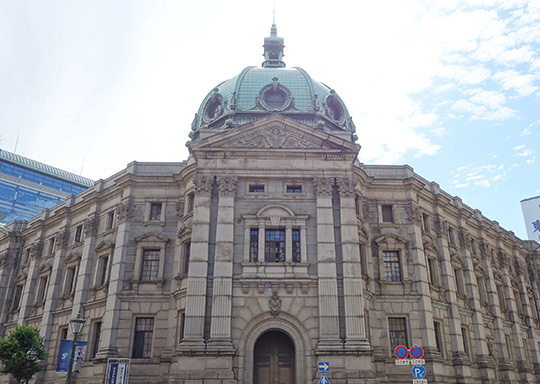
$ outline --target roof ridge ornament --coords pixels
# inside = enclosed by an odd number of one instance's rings
[[[270,36],[264,38],[264,54],[265,60],[262,64],[262,68],[285,68],[285,64],[282,60],[284,53],[284,39],[277,36],[277,28],[275,24],[275,11],[274,13],[274,18],[271,30]]]

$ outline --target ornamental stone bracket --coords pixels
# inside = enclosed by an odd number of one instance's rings
[[[334,178],[315,177],[314,179],[313,177],[313,182],[315,189],[316,195],[319,197],[331,197],[333,192],[334,180]]]
[[[124,202],[119,204],[116,211],[117,213],[117,218],[118,222],[122,224],[128,222],[133,217],[134,213],[134,205],[128,202]]]
[[[195,189],[198,194],[206,195],[210,195],[212,191],[212,185],[214,181],[214,176],[197,174],[194,178],[193,182],[195,186]]]
[[[341,178],[337,178],[337,183],[340,196],[345,197],[354,198],[355,196],[355,191],[356,181],[354,178],[344,177],[339,177]]]
[[[218,176],[217,175],[216,180],[218,187],[219,195],[222,196],[234,196],[236,192],[238,177],[234,176]]]

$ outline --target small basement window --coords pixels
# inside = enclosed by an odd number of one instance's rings
[[[300,185],[287,185],[286,189],[287,193],[302,193],[302,186]]]

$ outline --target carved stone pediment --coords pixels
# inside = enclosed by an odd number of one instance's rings
[[[193,144],[192,148],[194,156],[208,156],[208,152],[213,152],[216,157],[225,152],[239,152],[246,156],[245,152],[250,150],[250,156],[271,155],[272,152],[279,151],[281,155],[285,152],[292,157],[304,157],[317,154],[328,156],[334,154],[343,157],[349,155],[355,158],[360,148],[357,144],[355,144],[329,132],[318,130],[281,115],[274,114],[267,117],[203,139]]]
[[[456,255],[451,255],[451,262],[456,265],[461,266],[463,265],[463,259],[458,255],[460,254],[454,254]]]
[[[41,275],[49,274],[52,269],[52,267],[48,264],[46,263],[42,265],[41,266],[38,270],[38,274]]]
[[[106,252],[111,250],[114,249],[114,244],[110,243],[112,242],[107,241],[103,240],[105,241],[101,241],[95,249],[95,252]]]
[[[64,263],[67,264],[78,263],[81,259],[81,258],[78,254],[74,253],[71,253],[65,258]]]
[[[433,241],[430,242],[424,245],[424,252],[430,255],[437,256],[438,256],[438,248],[434,243]]]
[[[390,233],[388,233],[375,239],[374,241],[378,246],[382,246],[385,245],[390,248],[393,248],[397,246],[397,244],[401,244],[407,247],[408,241],[394,234]]]
[[[140,243],[145,242],[143,243],[151,242],[160,243],[167,242],[170,240],[165,236],[161,235],[155,232],[151,232],[144,234],[135,238],[136,243]]]

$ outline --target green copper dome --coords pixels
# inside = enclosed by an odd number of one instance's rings
[[[345,105],[333,89],[312,79],[305,70],[297,67],[286,69],[283,60],[283,39],[278,37],[276,27],[272,25],[271,36],[264,39],[265,59],[261,68],[247,67],[238,75],[217,85],[204,99],[193,121],[188,146],[201,137],[201,131],[210,134],[252,122],[273,113],[278,113],[318,129],[330,131],[350,132],[352,141],[356,141],[355,127]]]

